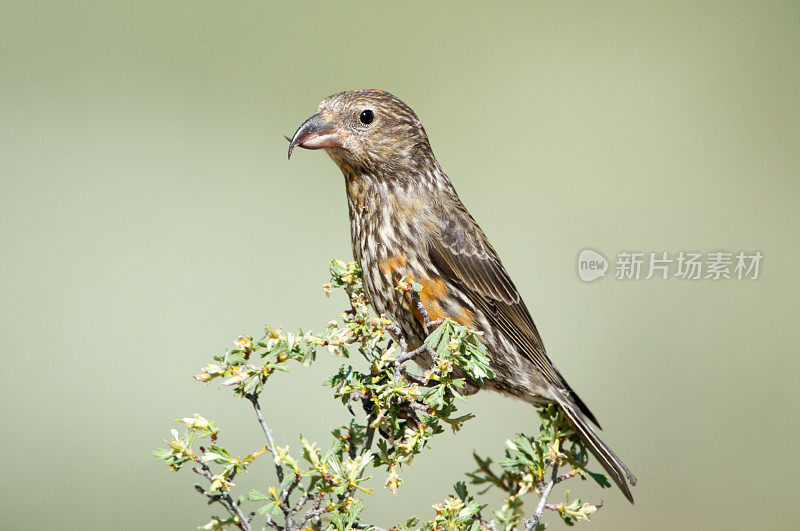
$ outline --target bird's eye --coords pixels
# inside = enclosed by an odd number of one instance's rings
[[[374,114],[372,110],[366,109],[361,112],[359,118],[362,124],[367,125],[369,125],[374,119]]]

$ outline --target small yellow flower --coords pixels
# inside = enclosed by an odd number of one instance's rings
[[[450,496],[446,501],[444,505],[445,509],[449,511],[456,511],[460,509],[463,505],[463,501],[461,499]]]
[[[212,518],[208,523],[202,526],[197,527],[197,529],[204,530],[217,530],[224,529],[225,523],[220,520],[216,518]]]
[[[216,475],[211,478],[212,482],[211,486],[208,491],[209,493],[217,491],[226,492],[230,491],[232,486],[236,486],[229,481],[222,475]]]
[[[240,336],[234,341],[235,348],[242,350],[252,350],[252,338],[248,336]]]
[[[249,376],[247,372],[242,372],[237,374],[226,380],[220,385],[224,386],[228,386],[237,385],[241,384],[244,380],[248,378]]]
[[[176,454],[181,455],[191,455],[191,449],[186,445],[186,441],[180,437],[178,431],[174,428],[170,430],[170,432],[173,438],[171,441],[165,441],[168,445]]]
[[[389,469],[389,474],[385,483],[384,487],[388,488],[392,491],[393,495],[397,496],[398,489],[403,482],[403,481],[398,475],[396,470],[400,467],[396,464],[392,464]]]
[[[196,429],[203,430],[209,428],[210,425],[208,420],[196,413],[195,413],[193,418],[174,419],[178,422],[182,422],[190,429]]]

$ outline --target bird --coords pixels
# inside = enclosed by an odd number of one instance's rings
[[[483,387],[537,406],[558,404],[582,440],[629,501],[634,503],[630,488],[638,481],[618,456],[599,437],[592,424],[600,428],[600,423],[550,359],[529,310],[490,241],[458,196],[457,191],[435,157],[426,132],[418,116],[406,103],[385,90],[370,89],[342,91],[324,99],[314,114],[303,122],[289,140],[289,159],[295,147],[311,150],[324,149],[344,175],[354,258],[361,265],[364,289],[376,314],[384,315],[399,327],[410,350],[424,343],[428,322],[446,318],[483,333],[482,337],[494,375]],[[408,291],[394,289],[402,279],[410,279],[424,286],[417,296],[428,314],[424,316]],[[429,355],[417,360],[426,370],[434,363]],[[466,392],[477,392],[477,384]]]

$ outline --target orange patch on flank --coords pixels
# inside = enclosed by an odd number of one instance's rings
[[[475,321],[474,317],[475,317],[474,313],[468,309],[462,307],[460,311],[458,316],[452,317],[455,321],[461,325],[472,329]]]
[[[393,274],[396,270],[405,266],[407,262],[405,255],[398,254],[390,257],[380,263],[378,267],[382,275],[389,280],[391,280]]]
[[[445,281],[440,277],[421,279],[419,282],[423,285],[423,289],[419,293],[420,300],[428,313],[428,317],[432,321],[446,318],[450,318],[465,326],[470,326],[474,320],[474,314],[465,308],[459,315],[445,315],[441,302],[449,295],[449,290]],[[424,322],[423,316],[415,306],[412,306],[412,313],[420,323]]]

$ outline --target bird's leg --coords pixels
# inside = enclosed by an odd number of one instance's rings
[[[423,325],[426,335],[430,334],[430,328],[434,328],[438,326],[445,321],[442,319],[437,319],[433,321],[430,320],[427,310],[422,302],[418,292],[410,289],[412,299],[416,305],[419,312],[423,318]]]
[[[393,362],[395,374],[395,384],[399,383],[400,379],[403,378],[413,383],[427,387],[432,386],[427,380],[407,372],[403,364],[408,361],[428,351],[432,355],[434,354],[431,348],[424,342],[420,347],[411,351],[404,350],[401,354],[397,356]]]
[[[436,328],[444,322],[444,321],[445,320],[440,318],[433,321],[428,321],[426,325],[426,327],[431,328]]]
[[[402,329],[397,324],[391,323],[385,327],[390,333],[392,337],[401,348],[401,354],[396,357],[394,361],[396,376],[396,381],[399,381],[400,376],[400,367],[406,362],[415,358],[422,353],[427,352],[435,359],[435,353],[424,341],[421,346],[410,351]],[[427,322],[430,322],[427,317],[427,313],[423,314]]]
[[[435,360],[436,358],[435,353],[430,346],[423,342],[418,348],[409,351],[408,343],[402,330],[396,323],[390,323],[384,327],[390,334],[392,338],[401,348],[401,354],[397,356],[393,362],[395,369],[395,383],[399,382],[401,377],[419,385],[426,386],[430,386],[427,380],[411,374],[404,370],[403,364],[406,362],[415,358],[421,354],[427,353]],[[424,326],[427,335],[428,329],[431,325],[438,326],[442,321],[441,319],[431,322],[423,304],[421,302],[417,293],[412,291],[418,306],[424,319]]]

